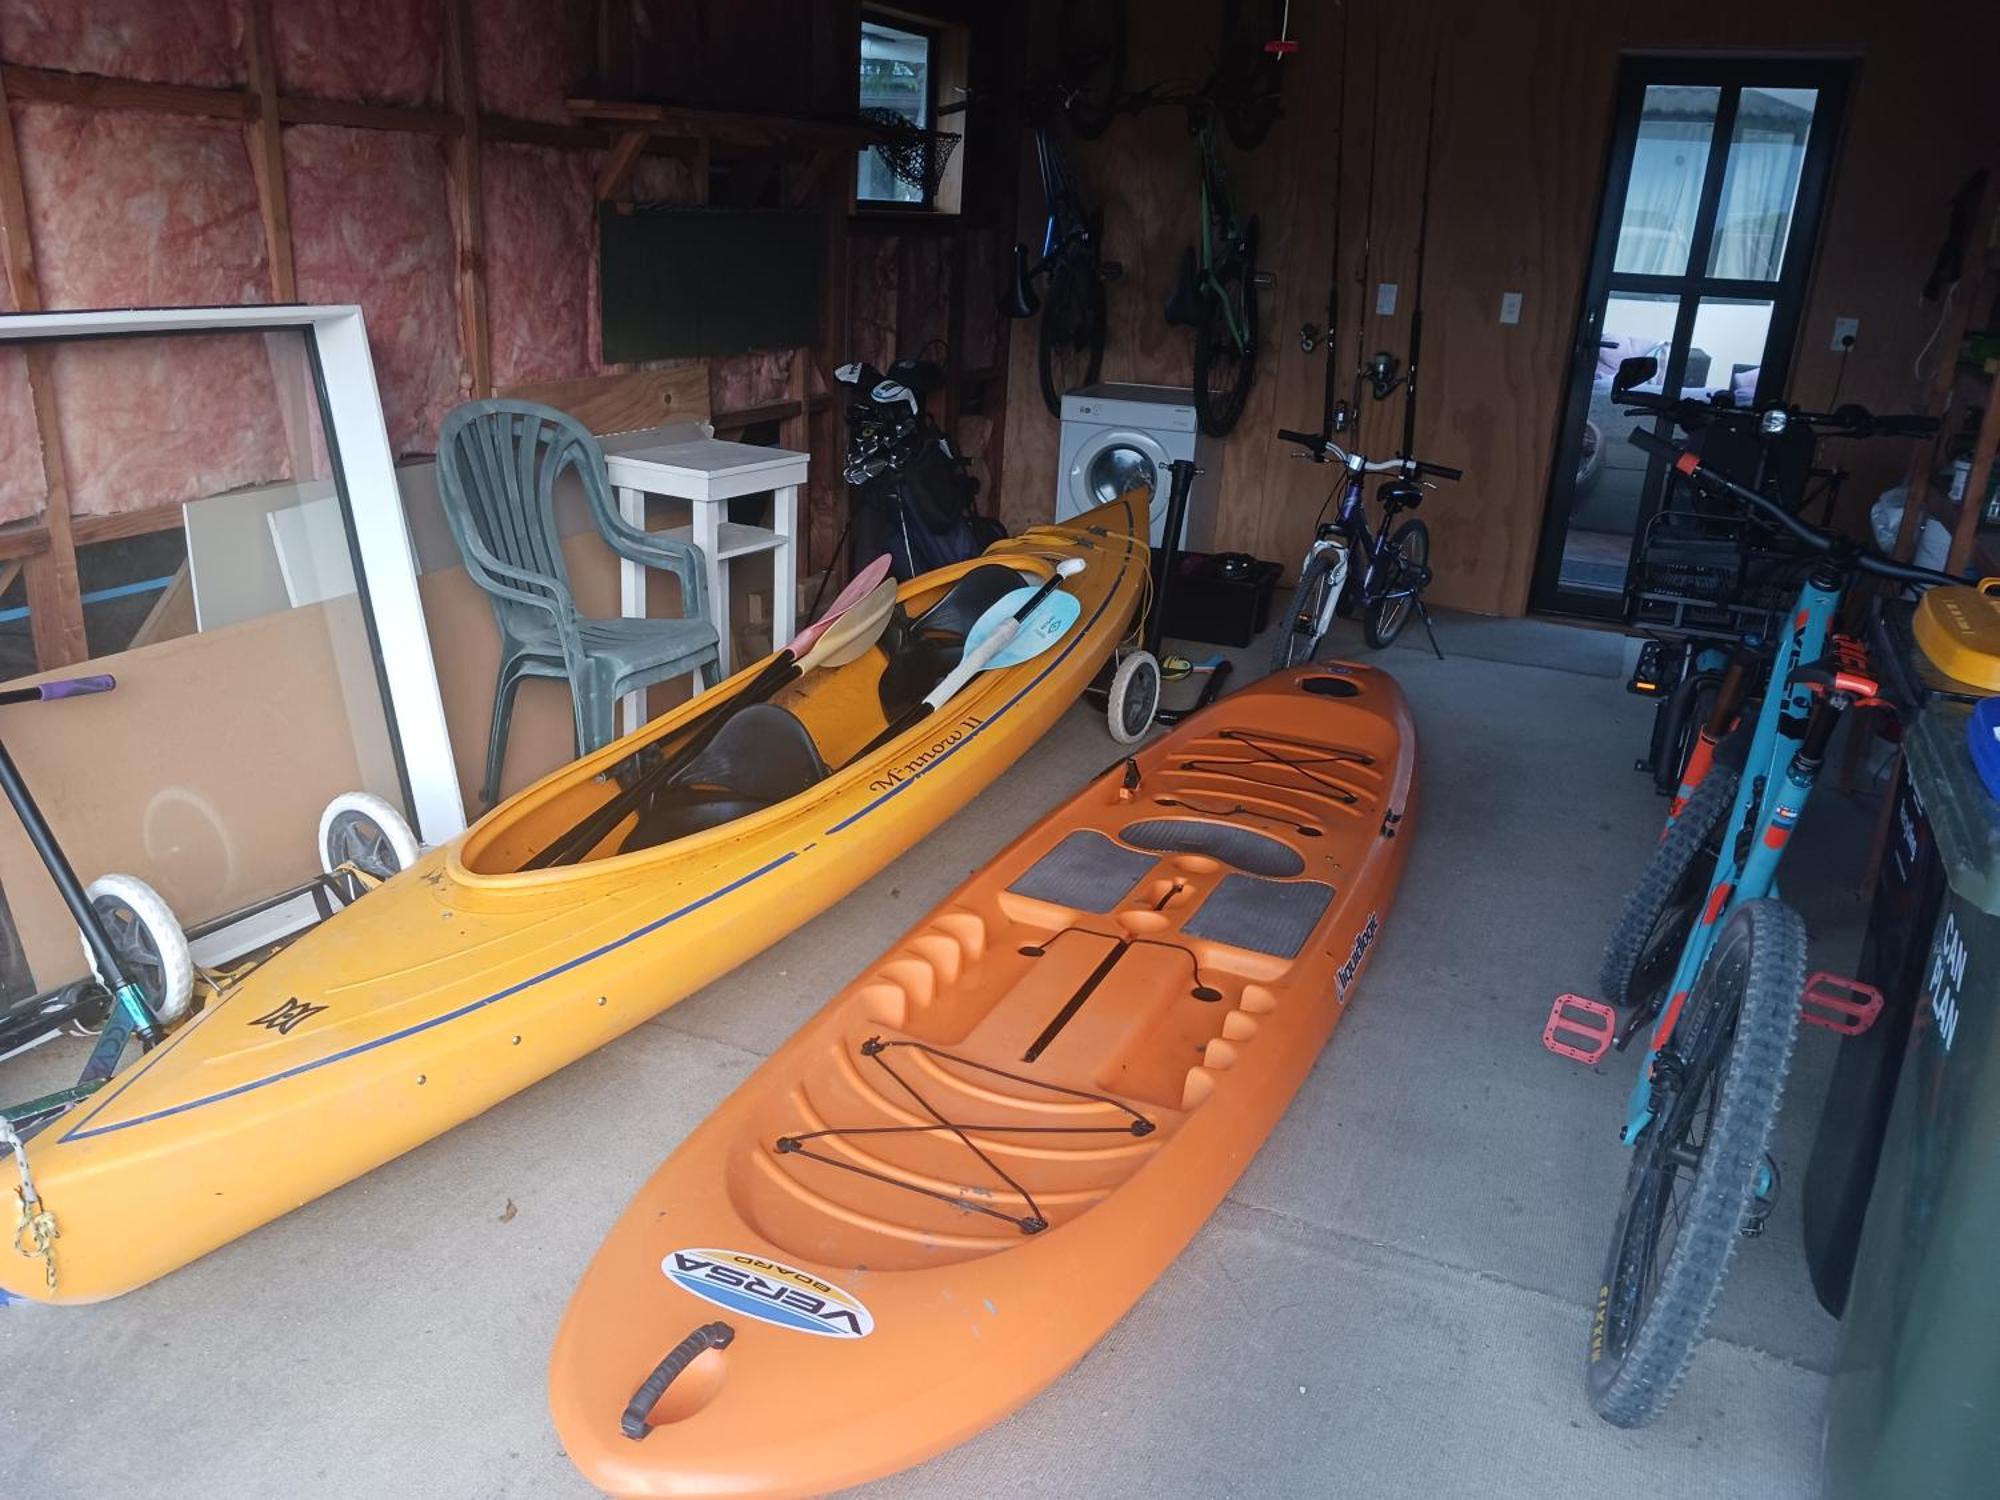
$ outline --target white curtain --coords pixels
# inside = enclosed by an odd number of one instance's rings
[[[1712,131],[1711,119],[1649,118],[1642,121],[1622,216],[1615,266],[1618,272],[1658,275],[1679,275],[1687,269],[1691,240]]]
[[[1780,272],[1805,144],[1802,133],[1740,126],[1730,149],[1709,268],[1711,276],[1766,281],[1776,280]]]

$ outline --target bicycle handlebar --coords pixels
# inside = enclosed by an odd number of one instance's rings
[[[1453,481],[1463,479],[1464,471],[1459,468],[1399,456],[1391,459],[1375,461],[1360,459],[1359,472],[1430,476]],[[1321,463],[1333,462],[1347,466],[1354,456],[1334,444],[1329,437],[1279,428],[1277,435],[1280,439],[1306,448],[1313,461]]]
[[[1843,551],[1861,571],[1901,581],[1931,585],[1964,585],[1964,578],[1900,562],[1864,545],[1857,545],[1802,521],[1768,498],[1702,467],[1696,455],[1670,439],[1642,428],[1633,428],[1627,438],[1636,447],[1667,460],[1692,483],[1723,492],[1768,519],[1806,545],[1820,552]]]

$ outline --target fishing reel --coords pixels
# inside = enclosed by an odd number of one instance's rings
[[[1365,364],[1360,374],[1369,386],[1373,398],[1380,402],[1386,400],[1409,379],[1409,371],[1399,371],[1400,362],[1394,354],[1385,350],[1377,353]]]

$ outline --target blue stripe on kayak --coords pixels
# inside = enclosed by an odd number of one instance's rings
[[[817,845],[815,839],[691,903],[548,970],[432,1018],[304,1064],[195,1099],[93,1129],[88,1123],[204,1022],[226,1009],[222,1005],[206,1011],[148,1056],[58,1139],[58,1143],[92,1138],[170,1117],[286,1080],[417,1035],[480,1010],[596,960],[645,937],[771,873]],[[1109,606],[1131,564],[1132,552],[1128,547],[1112,586],[1082,630],[1076,631],[1044,669],[958,743],[893,788],[827,830],[827,837],[846,829],[937,768],[1023,700],[1078,647]]]

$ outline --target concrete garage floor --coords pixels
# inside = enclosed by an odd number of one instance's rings
[[[1287,1116],[1225,1204],[1166,1277],[1079,1366],[1008,1423],[870,1493],[886,1496],[1597,1496],[1626,1487],[1722,1498],[1814,1493],[1824,1377],[1837,1333],[1805,1281],[1795,1189],[1762,1239],[1747,1243],[1680,1399],[1651,1430],[1621,1433],[1595,1419],[1580,1389],[1585,1323],[1626,1160],[1614,1136],[1636,1060],[1615,1055],[1593,1073],[1543,1052],[1539,1032],[1552,994],[1592,988],[1602,938],[1657,829],[1664,807],[1633,769],[1650,706],[1623,693],[1621,638],[1539,623],[1443,619],[1441,664],[1414,638],[1387,655],[1414,704],[1421,737],[1421,797],[1403,892],[1357,1000]],[[96,1308],[0,1308],[0,1495],[563,1497],[589,1493],[559,1450],[545,1407],[545,1356],[574,1279],[639,1182],[757,1063],[943,893],[1113,757],[1100,720],[1081,706],[976,804],[842,905],[663,1017],[475,1121],[147,1289]],[[1825,966],[1851,969],[1861,912],[1853,895],[1869,814],[1829,792],[1816,804],[1788,870]],[[1807,1033],[1777,1152],[1788,1185],[1802,1180],[1833,1042]],[[9,1095],[67,1058],[8,1064]]]

